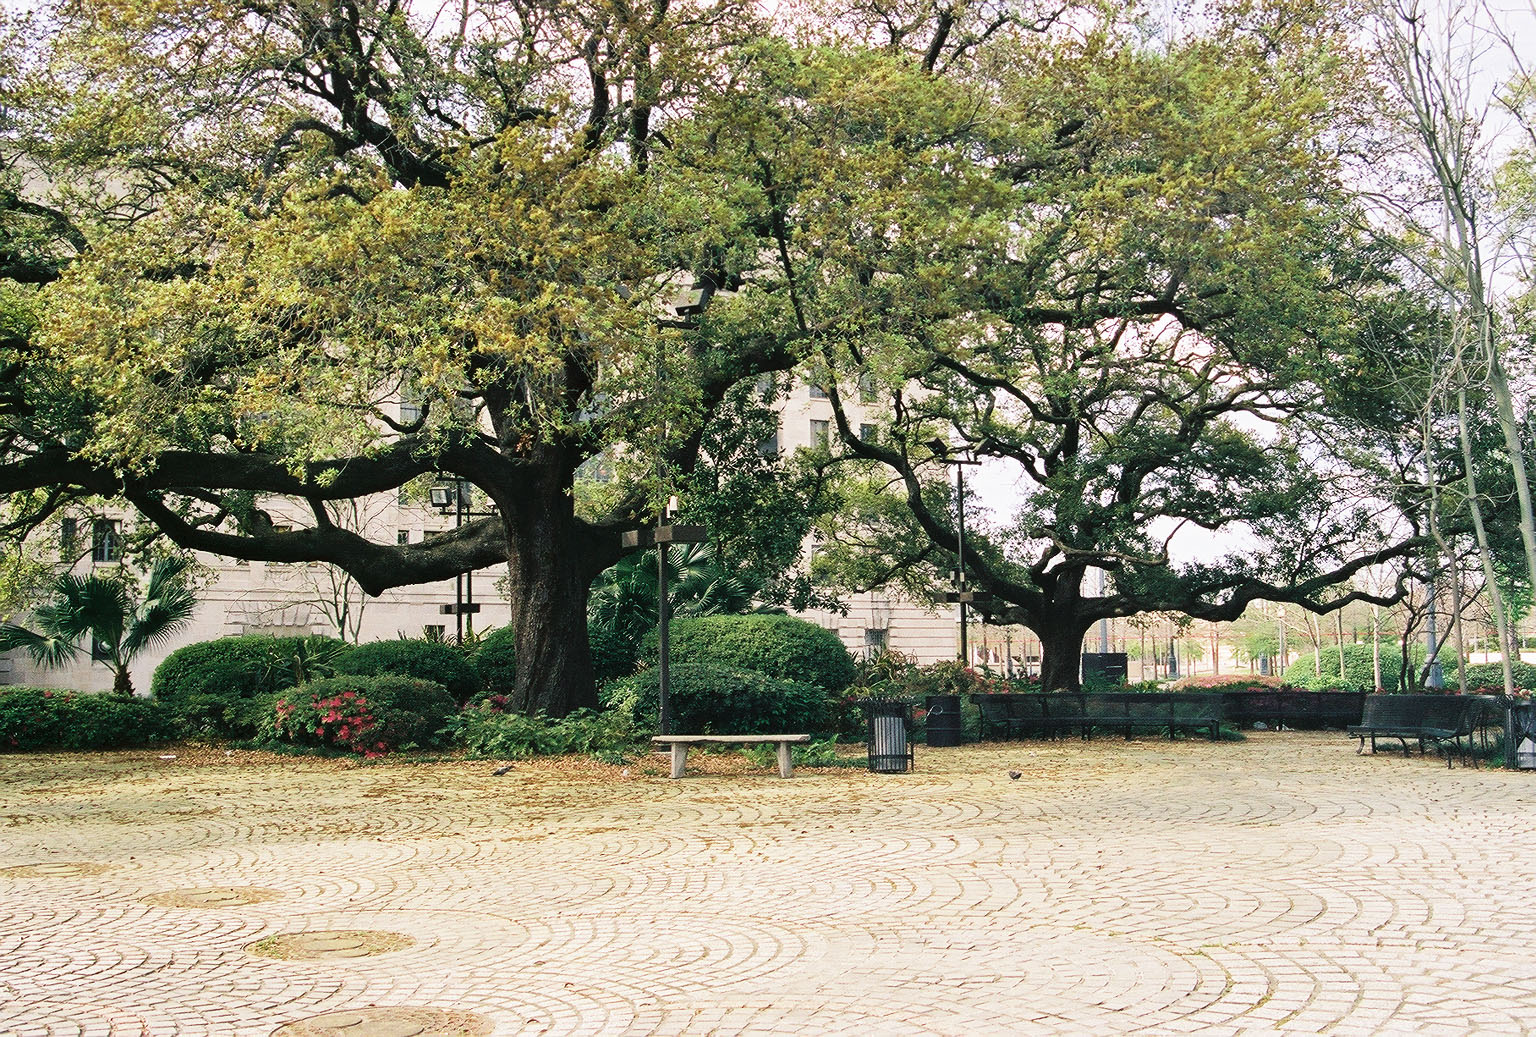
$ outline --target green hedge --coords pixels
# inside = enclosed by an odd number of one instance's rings
[[[1467,690],[1489,689],[1496,692],[1503,692],[1503,672],[1501,663],[1470,664],[1466,669],[1466,678]],[[1536,691],[1536,665],[1522,661],[1516,662],[1511,661],[1511,667],[1515,688]],[[1454,669],[1448,669],[1445,674],[1448,684],[1454,683],[1456,675]]]
[[[840,693],[853,682],[858,672],[853,658],[835,633],[798,618],[781,615],[735,615],[677,619],[671,625],[670,659],[676,663],[708,663],[729,669],[754,671],[778,679],[812,685],[832,693]],[[654,664],[657,653],[656,633],[652,630],[643,641],[642,656]]]
[[[0,749],[21,750],[53,749],[80,750],[145,747],[173,738],[177,725],[169,709],[154,700],[111,694],[81,694],[68,691],[18,686],[0,689]]]
[[[151,695],[169,709],[187,734],[229,738],[254,736],[268,711],[273,694],[297,683],[306,663],[332,656],[345,645],[336,639],[321,636],[299,637],[276,637],[260,635],[242,635],[195,643],[173,651],[157,668],[151,680]]]
[[[337,674],[369,676],[390,675],[408,677],[441,685],[460,704],[469,701],[481,688],[480,676],[458,648],[440,641],[404,638],[363,643],[352,648],[336,658],[334,667]]]
[[[1324,647],[1320,654],[1321,677],[1316,675],[1313,659],[1320,653],[1309,653],[1288,666],[1283,673],[1283,680],[1290,685],[1316,690],[1325,690],[1343,687],[1347,689],[1372,689],[1375,683],[1372,646],[1368,644],[1347,644],[1343,646],[1345,674],[1342,683],[1339,676],[1339,650],[1337,646]],[[1400,670],[1400,648],[1397,642],[1384,642],[1380,643],[1382,686],[1390,691],[1397,685]],[[1410,648],[1410,663],[1421,666],[1425,654],[1421,645]]]
[[[515,633],[511,625],[491,629],[480,637],[473,659],[485,695],[510,693],[515,680]],[[634,673],[636,656],[630,646],[616,634],[600,628],[589,627],[587,633],[595,679],[600,683]]]
[[[402,748],[429,746],[440,741],[440,731],[458,707],[441,684],[393,675],[345,675],[313,681],[281,693],[275,699],[267,722],[267,734],[276,740],[302,746],[339,748],[372,756]]]
[[[669,695],[673,716],[672,731],[683,733],[761,734],[782,733],[825,733],[835,728],[834,697],[820,688],[799,682],[776,679],[762,673],[708,663],[684,662],[670,666]],[[655,730],[657,726],[658,674],[653,668],[607,684],[602,697],[611,708],[630,718],[638,729]]]
[[[600,684],[612,680],[624,677],[634,673],[636,666],[635,649],[622,637],[609,629],[588,627],[588,637],[595,677]]]

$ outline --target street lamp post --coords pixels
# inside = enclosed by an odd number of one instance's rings
[[[947,447],[942,441],[934,440],[929,445],[944,463],[953,464],[956,470],[956,495],[957,569],[952,573],[956,589],[944,595],[946,602],[958,603],[960,631],[959,638],[959,658],[963,666],[969,666],[968,643],[968,605],[980,604],[990,600],[990,593],[972,591],[968,588],[965,566],[965,502],[964,467],[980,465],[980,461],[973,458],[949,456]]]
[[[473,512],[470,507],[471,482],[459,476],[454,476],[450,482],[433,485],[429,490],[429,500],[432,506],[445,516],[451,506],[455,520],[455,530],[461,529],[466,517],[488,517],[496,514],[495,506],[484,512]],[[481,606],[473,600],[473,571],[455,575],[455,604],[440,606],[440,613],[455,615],[456,644],[462,646],[465,632],[465,616],[477,614]],[[473,635],[472,619],[469,632]]]
[[[707,531],[703,525],[677,524],[672,522],[678,509],[677,496],[672,496],[655,529],[633,531],[622,534],[621,543],[626,549],[654,545],[657,549],[658,625],[658,734],[672,734],[669,689],[669,633],[671,613],[669,577],[670,548],[672,544],[701,543],[707,541]]]

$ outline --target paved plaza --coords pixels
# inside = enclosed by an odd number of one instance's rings
[[[362,764],[207,752],[0,757],[0,1033],[8,1035],[267,1035],[758,1034],[954,1035],[1155,1033],[1522,1034],[1536,1025],[1536,777],[1391,756],[1359,757],[1342,734],[1260,733],[1241,743],[1098,740],[918,751],[918,773],[883,777],[852,769],[801,769],[787,782],[733,757],[690,757],[690,777],[670,782],[659,757],[612,768],[588,762],[525,763],[496,778],[489,763]]]

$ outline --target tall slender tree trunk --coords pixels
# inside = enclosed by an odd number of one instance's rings
[[[1338,667],[1341,685],[1347,680],[1347,676],[1343,650],[1344,646],[1342,618],[1342,609],[1335,611],[1336,629],[1336,642],[1338,653]]]
[[[1510,628],[1492,559],[1492,552],[1485,524],[1476,478],[1474,453],[1472,448],[1465,390],[1464,385],[1457,390],[1457,420],[1467,491],[1467,498],[1480,562],[1494,615],[1501,648],[1502,676],[1506,695],[1513,695],[1514,687],[1511,659],[1512,643]]]

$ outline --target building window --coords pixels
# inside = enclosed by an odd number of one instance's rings
[[[400,423],[404,425],[409,425],[420,420],[422,413],[421,407],[417,404],[412,402],[403,402],[399,405]]]
[[[859,437],[861,441],[868,442],[872,442],[876,439],[877,433],[877,426],[869,423],[860,423]]]
[[[61,520],[60,531],[60,554],[61,560],[72,562],[75,558],[78,548],[79,531],[77,518],[67,517]]]
[[[876,386],[874,376],[867,372],[862,372],[858,380],[859,400],[864,403],[871,403],[876,401]]]
[[[397,545],[404,546],[409,544],[409,530],[397,530]]]
[[[442,642],[446,637],[446,627],[442,624],[428,624],[423,626],[423,635],[425,640]]]
[[[888,643],[888,628],[866,628],[864,632],[864,643],[866,655],[871,657],[879,655],[887,649]]]
[[[823,385],[812,383],[809,386],[809,398],[815,400],[822,400],[829,399],[829,394],[827,388]]]
[[[122,555],[121,538],[121,521],[112,519],[98,519],[93,522],[92,531],[92,562],[97,563],[109,563],[119,561]]]
[[[826,420],[811,419],[810,424],[810,436],[812,448],[828,449],[830,442],[830,422]]]
[[[763,458],[770,459],[777,459],[779,452],[779,438],[777,432],[771,435],[760,442],[757,446],[757,451]]]

